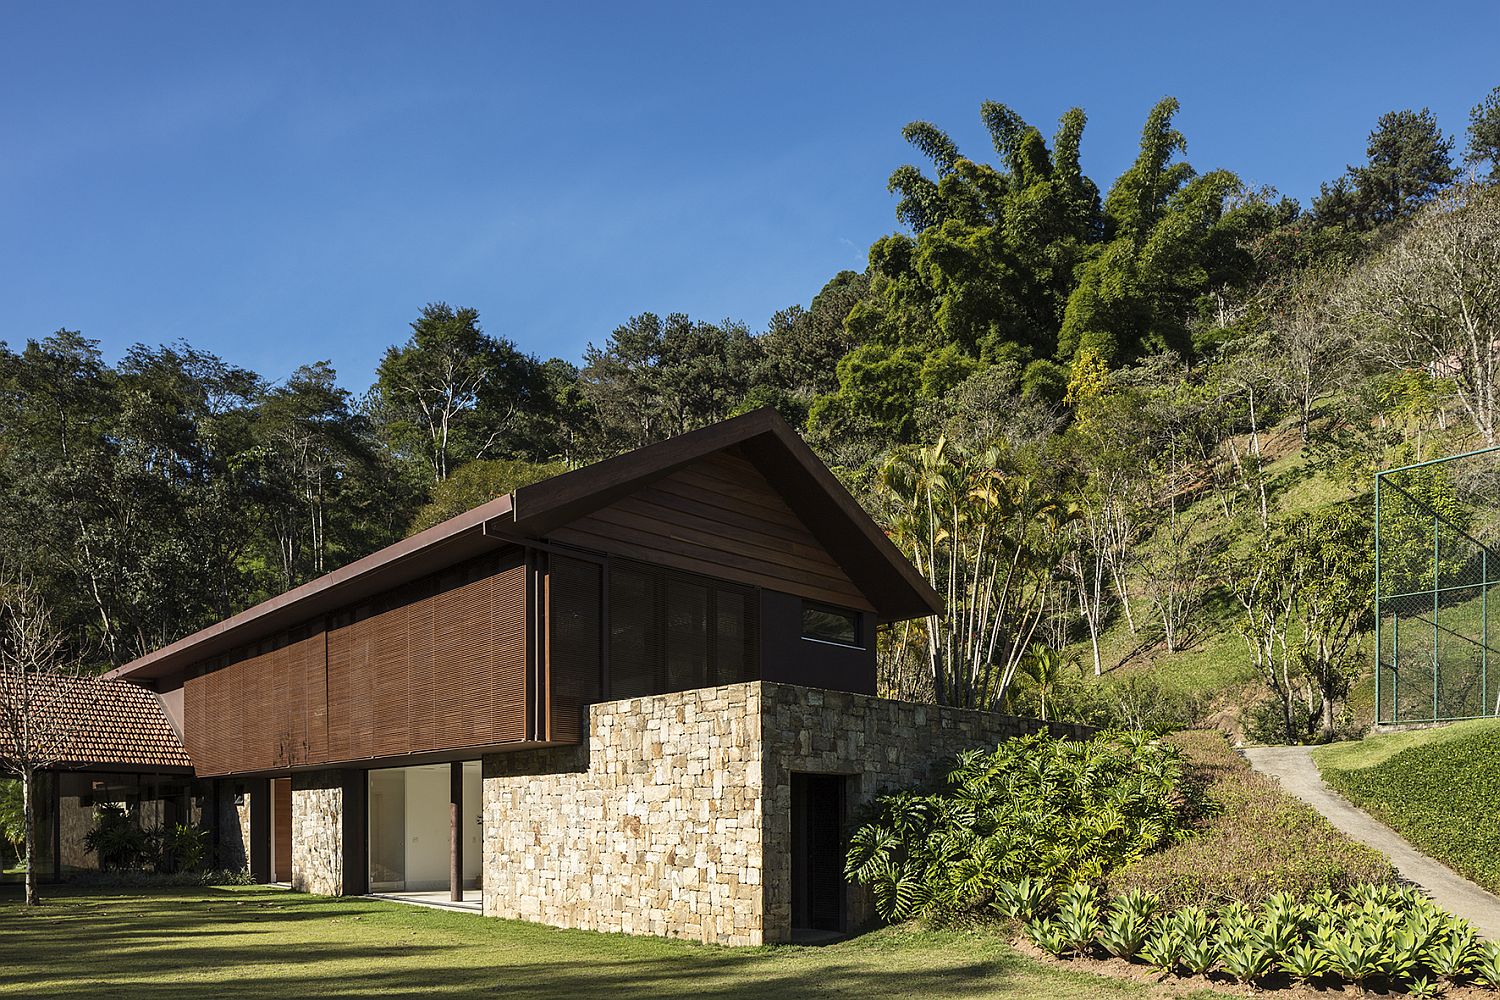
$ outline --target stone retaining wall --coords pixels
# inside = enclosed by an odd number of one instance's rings
[[[328,895],[340,895],[343,890],[343,868],[342,819],[344,799],[341,773],[336,770],[294,774],[292,781],[292,887],[299,891]]]
[[[1043,729],[1036,721],[783,684],[755,682],[591,705],[586,745],[497,754],[484,757],[484,913],[567,927],[677,937],[738,946],[789,940],[791,935],[790,790],[792,772],[848,775],[850,812],[884,788],[927,782],[934,766],[958,751]],[[850,889],[847,912],[856,925],[871,913],[866,894]],[[1052,726],[1059,735],[1087,736],[1086,727]]]
[[[532,920],[564,927],[679,937],[741,946],[761,941],[761,804],[760,692],[757,684],[742,684],[592,705],[586,745],[491,755],[484,758],[483,904],[486,915]]]

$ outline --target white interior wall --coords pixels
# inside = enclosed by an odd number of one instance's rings
[[[449,764],[406,768],[405,822],[406,834],[406,891],[416,891],[447,888],[449,883]]]
[[[482,769],[480,761],[472,761],[464,763],[463,790],[463,827],[465,831],[463,858],[463,877],[467,885],[477,885],[482,865]]]

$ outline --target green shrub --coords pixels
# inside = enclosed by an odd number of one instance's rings
[[[1398,831],[1420,849],[1492,891],[1500,892],[1500,825],[1495,822],[1496,803],[1500,797],[1500,727],[1488,726],[1458,736],[1419,743],[1368,766],[1345,769],[1332,765],[1337,755],[1318,759],[1327,783]]]
[[[1319,890],[1342,891],[1363,883],[1393,884],[1396,874],[1386,857],[1340,833],[1310,807],[1283,792],[1273,779],[1254,773],[1217,730],[1199,730],[1172,734],[1168,739],[1180,748],[1185,786],[1189,795],[1204,799],[1209,806],[1194,817],[1188,835],[1158,851],[1135,858],[1108,875],[1108,888],[1116,894],[1134,887],[1157,895],[1168,907],[1191,903],[1215,905],[1234,899],[1258,904],[1282,892],[1303,901]]]
[[[157,871],[163,873],[191,872],[201,868],[208,852],[209,832],[202,828],[179,823],[173,827],[154,834],[155,858],[154,866]]]
[[[921,914],[945,915],[970,911],[1003,911],[1000,887],[1027,874],[1047,890],[1100,879],[1111,868],[1178,839],[1193,805],[1180,786],[1179,750],[1170,743],[1138,733],[1108,733],[1080,743],[1038,735],[1005,741],[992,752],[972,751],[959,755],[942,787],[928,794],[906,791],[880,796],[852,837],[847,864],[848,877],[872,889],[877,912],[890,921]]]
[[[119,806],[111,803],[98,806],[94,812],[93,825],[84,840],[85,850],[96,855],[101,871],[117,870],[138,868],[145,863],[151,853],[151,838],[139,825],[135,817]]]
[[[101,872],[79,872],[68,877],[68,885],[84,888],[157,888],[213,886],[245,886],[257,884],[252,875],[241,869],[201,869],[189,872],[163,873],[129,869]]]

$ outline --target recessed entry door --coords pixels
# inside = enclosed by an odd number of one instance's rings
[[[797,929],[843,932],[846,928],[844,865],[847,776],[792,773],[792,927]]]
[[[290,883],[292,879],[292,783],[290,778],[272,779],[272,853],[273,882]]]

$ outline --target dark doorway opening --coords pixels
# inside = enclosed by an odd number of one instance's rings
[[[272,851],[272,881],[289,884],[292,880],[292,783],[290,778],[272,779]]]
[[[846,930],[846,897],[844,875],[846,791],[848,780],[846,776],[793,773],[791,779],[792,926],[794,931],[803,930],[841,933]]]

